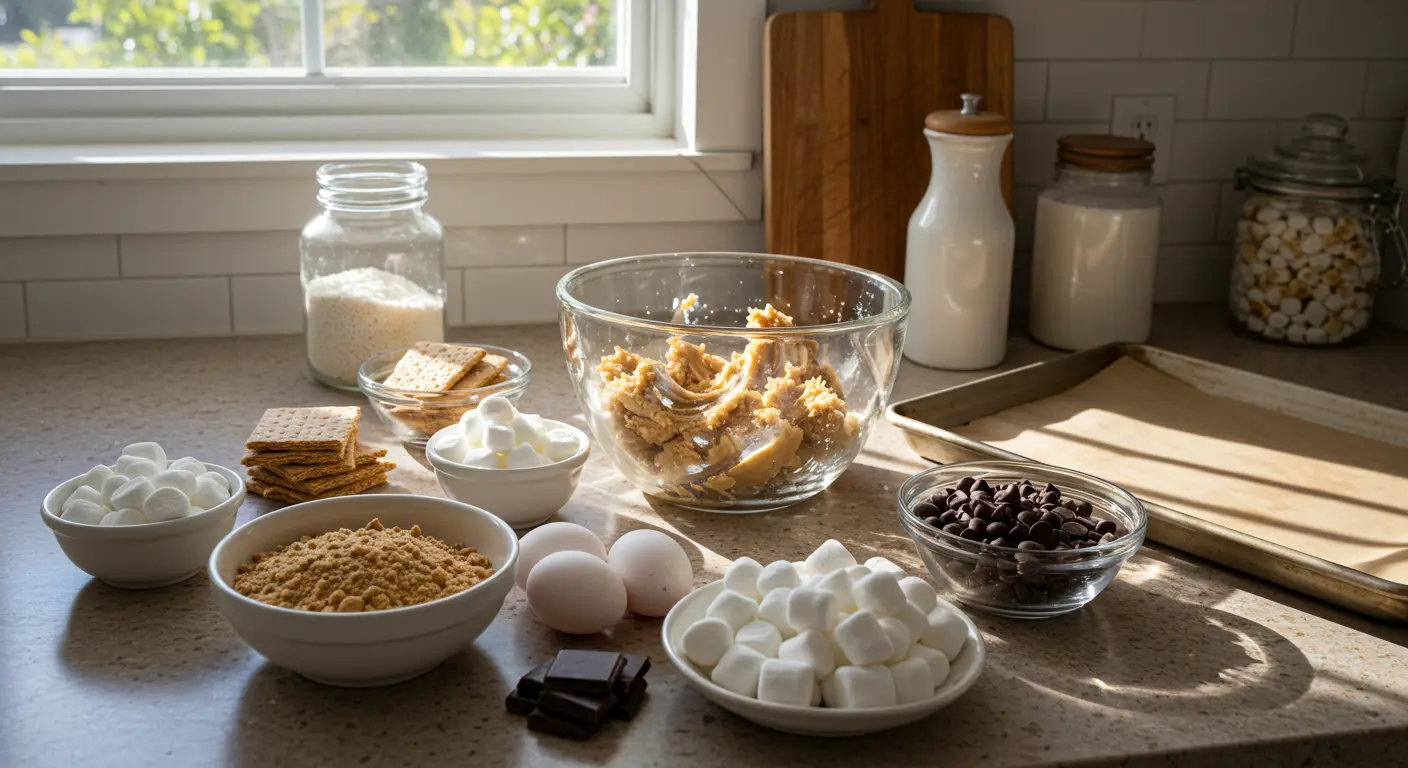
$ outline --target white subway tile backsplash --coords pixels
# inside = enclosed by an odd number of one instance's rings
[[[1015,126],[1013,157],[1013,184],[1042,185],[1053,178],[1057,149],[1057,140],[1066,134],[1109,133],[1108,123],[1022,123]]]
[[[304,327],[303,298],[300,277],[296,275],[258,275],[254,276],[235,276],[231,278],[231,290],[234,332],[244,334],[272,334],[301,332]]]
[[[118,276],[118,255],[117,238],[113,236],[53,237],[7,238],[0,239],[0,280],[17,281],[77,279],[111,277]]]
[[[1081,59],[1138,58],[1143,14],[1142,2],[1064,2],[1049,0],[988,0],[967,3],[941,2],[920,4],[933,9],[992,13],[1008,17],[1014,26],[1015,55],[1017,59]]]
[[[1047,82],[1049,67],[1048,62],[1020,61],[1014,65],[1014,113],[1012,117],[1014,121],[1038,122],[1045,119]]]
[[[1120,95],[1172,95],[1176,97],[1175,119],[1201,119],[1204,115],[1207,93],[1209,62],[1123,62],[1118,65],[1100,62],[1057,62],[1052,61],[1047,98],[1047,120],[1103,120],[1111,118],[1113,97]]]
[[[1401,119],[1408,116],[1408,60],[1395,62],[1373,62],[1369,64],[1367,89],[1364,108],[1364,116],[1370,118],[1388,118]],[[1408,32],[1405,32],[1405,46],[1408,46]]]
[[[464,325],[499,325],[555,322],[557,318],[556,284],[571,268],[564,266],[528,267],[469,269],[464,271]]]
[[[1142,57],[1148,58],[1251,59],[1262,58],[1284,58],[1290,55],[1295,18],[1295,0],[1162,0],[1146,4],[1143,31]]]
[[[1155,302],[1210,302],[1226,300],[1231,264],[1232,249],[1224,244],[1212,245],[1182,246],[1165,246],[1161,248],[1156,275]]]
[[[1235,169],[1246,162],[1249,155],[1267,153],[1277,134],[1276,122],[1181,122],[1175,124],[1169,175],[1173,181],[1219,181],[1230,180]]]
[[[24,294],[24,286],[18,283],[0,284],[0,339],[14,340],[26,338],[26,322]]]
[[[565,263],[565,228],[561,226],[525,226],[521,227],[473,227],[448,229],[445,233],[445,258],[448,267],[532,266],[560,264]]]
[[[457,269],[446,269],[447,292],[446,307],[446,323],[450,326],[464,325],[464,276],[465,270]]]
[[[761,222],[696,223],[611,225],[570,225],[567,229],[567,261],[572,264],[581,264],[619,257],[668,252],[711,251],[760,252],[764,250],[763,228]]]
[[[1246,197],[1245,191],[1236,189],[1233,183],[1227,182],[1219,185],[1219,201],[1217,230],[1215,239],[1219,242],[1229,243],[1235,240],[1236,235],[1237,223],[1241,216],[1241,206]]]
[[[1347,117],[1358,117],[1363,106],[1367,69],[1365,62],[1245,61],[1220,61],[1213,64],[1207,116],[1211,119],[1276,119],[1297,118],[1313,112],[1332,112]]]
[[[144,279],[29,283],[26,288],[30,337],[35,338],[172,337],[229,334],[231,330],[230,285],[227,277],[183,279]]]
[[[1333,58],[1354,59],[1377,58],[1406,58],[1405,43],[1408,33],[1408,4],[1400,0],[1299,0],[1293,54],[1296,58]]]
[[[129,277],[150,277],[261,274],[291,274],[299,272],[299,232],[292,231],[274,232],[240,232],[140,235],[124,235],[120,237],[122,275]]]
[[[1214,239],[1218,207],[1218,185],[1211,183],[1201,184],[1169,184],[1160,190],[1163,203],[1161,218],[1161,242],[1166,243],[1208,243]]]

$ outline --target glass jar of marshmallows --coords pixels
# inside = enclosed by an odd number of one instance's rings
[[[425,212],[427,172],[421,164],[406,162],[355,162],[324,165],[318,171],[319,201],[325,209],[305,226],[300,240],[301,270],[306,326],[306,360],[315,379],[334,387],[356,390],[359,365],[375,354],[421,341],[444,341],[445,331],[445,304],[447,293],[443,255],[443,232],[439,223]]]
[[[1300,136],[1289,143],[1275,146],[1271,157],[1253,159],[1236,173],[1237,186],[1248,190],[1238,224],[1230,293],[1230,310],[1236,328],[1265,339],[1296,345],[1324,346],[1348,343],[1368,328],[1380,282],[1401,283],[1408,268],[1408,245],[1396,221],[1400,194],[1389,175],[1377,172],[1347,139],[1348,123],[1338,115],[1314,114],[1304,119]],[[1383,280],[1384,242],[1392,237],[1397,243],[1399,271],[1394,280]]]

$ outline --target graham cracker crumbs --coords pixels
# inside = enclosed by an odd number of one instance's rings
[[[234,590],[248,597],[278,607],[321,612],[361,612],[413,606],[450,596],[474,586],[494,573],[490,559],[461,544],[450,545],[433,537],[424,535],[417,524],[408,531],[397,527],[387,529],[375,518],[364,527],[355,531],[346,528],[317,535],[304,535],[298,541],[254,555],[251,562],[240,566],[234,581]]]

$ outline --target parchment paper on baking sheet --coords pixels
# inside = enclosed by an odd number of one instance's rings
[[[1088,380],[1061,394],[1028,403],[954,429],[958,433],[1036,460],[1104,477],[1149,501],[1398,583],[1408,583],[1408,448],[1372,440],[1206,393],[1125,357]]]

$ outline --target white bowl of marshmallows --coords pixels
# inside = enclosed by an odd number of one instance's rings
[[[862,566],[841,543],[829,539],[803,562],[778,561],[765,566],[745,556],[731,564],[723,579],[694,591],[671,610],[662,628],[665,650],[676,667],[707,699],[752,722],[788,733],[817,736],[849,736],[877,732],[925,718],[957,699],[979,679],[986,652],[978,628],[958,608],[939,598],[928,581],[909,575],[884,557],[871,558]]]
[[[169,461],[163,447],[151,441],[128,445],[113,466],[99,465],[53,489],[42,502],[41,516],[70,560],[80,569],[113,586],[134,589],[155,588],[184,581],[199,572],[216,544],[233,529],[237,512],[247,492],[238,473],[188,456]]]
[[[517,529],[539,525],[568,502],[577,486],[590,449],[586,434],[569,424],[518,412],[511,400],[497,395],[484,399],[476,409],[466,412],[458,423],[440,430],[427,441],[426,454],[444,491],[450,498],[485,509]]]

